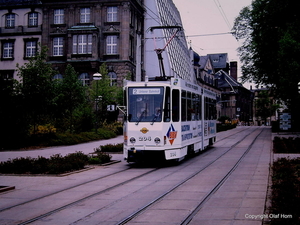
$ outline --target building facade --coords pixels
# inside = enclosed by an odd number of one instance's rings
[[[252,107],[253,103],[253,99],[254,97],[252,92],[244,87],[241,83],[237,82],[237,80],[226,72],[222,70],[220,70],[214,75],[218,81],[218,87],[221,91],[221,97],[217,104],[219,104],[218,118],[222,116],[226,116],[233,120],[237,121],[246,125],[252,124],[253,115],[253,111]]]
[[[156,77],[161,75],[160,67],[157,52],[154,50],[164,49],[161,55],[163,59],[165,74],[169,77],[181,78],[192,82],[196,82],[192,66],[192,61],[185,37],[179,12],[172,0],[145,0],[144,3],[146,11],[145,18],[145,55],[144,60],[146,75],[149,77]]]
[[[99,66],[104,62],[108,67],[109,75],[111,79],[117,79],[116,81],[120,86],[124,78],[130,75],[133,80],[135,79],[137,64],[142,59],[137,59],[137,55],[141,56],[143,54],[137,54],[137,43],[142,39],[143,23],[143,9],[141,1],[107,0],[81,1],[72,0],[70,1],[57,1],[45,0],[43,3],[43,31],[42,44],[48,46],[49,50],[49,61],[57,71],[58,74],[62,74],[67,64],[71,64],[79,74],[80,78],[84,84],[88,84],[92,80],[93,74],[99,71]],[[143,50],[140,47],[138,51]]]
[[[75,0],[55,1],[45,0],[39,1],[17,0],[7,1],[1,0],[0,12],[1,20],[1,30],[0,34],[1,48],[1,74],[7,74],[11,77],[16,78],[16,64],[23,65],[29,57],[34,56],[38,43],[48,47],[48,62],[52,64],[57,73],[56,78],[62,78],[67,65],[71,64],[79,74],[79,78],[84,84],[88,85],[93,78],[93,74],[99,71],[99,66],[104,62],[107,66],[110,78],[121,85],[124,78],[130,76],[129,79],[136,80],[135,74],[142,74],[141,60],[143,48],[142,44],[143,32],[143,21],[144,9],[141,0],[123,1],[125,0],[99,0],[83,1]]]
[[[13,78],[19,80],[16,69],[17,69],[17,64],[21,66],[28,61],[31,57],[35,56],[38,47],[38,43],[41,42],[42,34],[43,15],[40,1],[32,0],[14,0],[8,1],[0,0],[0,46],[1,44],[0,52],[1,56],[0,61],[0,71],[1,79],[10,80]]]

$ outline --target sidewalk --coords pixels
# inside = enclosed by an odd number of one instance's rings
[[[91,142],[74,145],[66,146],[48,147],[40,149],[33,150],[17,151],[8,151],[0,152],[0,161],[7,161],[8,159],[12,159],[20,157],[26,157],[37,158],[38,156],[42,156],[48,158],[53,155],[58,154],[62,154],[60,155],[64,156],[71,153],[80,152],[78,151],[85,153],[83,154],[88,154],[94,152],[94,148],[96,148],[100,146],[100,145],[115,144],[123,143],[123,136],[119,136],[111,139],[95,141]],[[113,158],[111,159],[114,160],[121,160],[123,155],[124,154],[111,154]]]

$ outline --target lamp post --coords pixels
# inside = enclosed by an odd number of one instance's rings
[[[98,103],[100,98],[99,97],[101,96],[98,96],[98,81],[102,79],[102,75],[100,73],[96,72],[97,73],[93,74],[93,80],[97,81],[96,82],[96,95],[95,99],[96,107],[96,132],[97,134],[98,124]]]

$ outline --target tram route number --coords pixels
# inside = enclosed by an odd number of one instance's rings
[[[151,141],[151,137],[150,136],[148,137],[139,137],[139,141]]]
[[[170,158],[176,157],[176,152],[170,152]]]

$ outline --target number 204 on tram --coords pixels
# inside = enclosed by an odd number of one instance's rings
[[[163,80],[154,81],[150,81],[146,78],[146,82],[137,82],[127,81],[124,86],[126,111],[124,126],[124,159],[128,162],[158,161],[165,160],[181,161],[188,155],[196,153],[203,150],[216,141],[216,95],[215,93],[200,86],[186,81],[179,78],[171,78]]]

